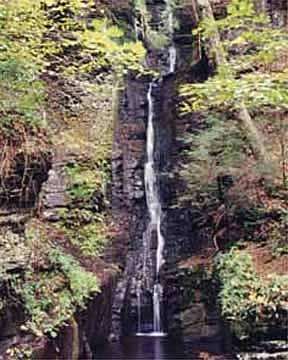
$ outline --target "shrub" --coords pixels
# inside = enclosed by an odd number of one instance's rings
[[[49,258],[52,269],[40,272],[36,272],[32,269],[26,271],[24,279],[18,277],[13,280],[13,287],[15,291],[22,299],[26,311],[29,316],[29,320],[21,326],[21,330],[33,332],[37,337],[46,334],[52,337],[56,336],[59,329],[71,319],[77,308],[85,308],[87,302],[92,295],[100,291],[100,282],[95,275],[85,270],[72,256],[65,253],[59,248],[55,248],[49,251]]]
[[[251,255],[246,251],[233,248],[227,253],[218,255],[216,259],[216,271],[221,287],[219,298],[221,306],[222,315],[230,322],[232,330],[236,336],[240,338],[251,335],[258,330],[260,326],[266,323],[273,324],[281,323],[281,317],[279,317],[282,307],[287,306],[288,298],[288,277],[282,276],[273,276],[269,282],[264,282],[260,275],[256,273],[253,268]]]

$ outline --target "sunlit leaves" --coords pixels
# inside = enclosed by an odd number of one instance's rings
[[[103,71],[113,71],[121,74],[129,69],[139,71],[143,70],[139,63],[145,57],[145,52],[144,48],[140,42],[130,42],[125,39],[124,32],[120,27],[115,25],[112,21],[104,17],[101,17],[88,21],[83,18],[79,18],[75,16],[76,13],[73,8],[72,17],[64,14],[61,18],[61,22],[56,23],[52,31],[57,31],[62,43],[56,56],[60,61],[60,67],[65,75],[72,76],[86,74],[103,69]],[[69,57],[68,63],[63,61],[63,52],[68,51],[73,48],[73,53]],[[49,10],[54,14],[55,8],[53,7]],[[63,35],[63,24],[65,24],[65,31]],[[71,4],[66,5],[71,11]],[[92,5],[90,10],[94,7]]]
[[[284,276],[272,276],[269,282],[265,282],[256,272],[253,267],[251,255],[246,251],[236,249],[232,248],[228,253],[219,255],[216,259],[216,269],[221,284],[220,299],[222,313],[231,323],[236,336],[240,337],[250,335],[256,330],[256,326],[263,321],[271,320],[275,322],[279,317],[278,313],[282,306],[287,306],[288,296],[288,279]]]
[[[110,20],[104,17],[88,20],[88,14],[95,10],[95,2],[78,0],[67,1],[49,0],[12,0],[0,2],[0,110],[2,116],[1,124],[7,123],[7,116],[11,117],[11,112],[17,113],[25,120],[34,118],[36,122],[41,118],[41,108],[44,98],[44,88],[39,79],[40,75],[49,67],[63,76],[75,77],[89,74],[94,71],[116,72],[120,76],[129,69],[137,71],[141,71],[140,61],[145,57],[145,49],[140,42],[129,42],[125,39],[123,31]]]
[[[217,20],[207,14],[196,33],[202,36],[207,44],[212,44],[207,53],[213,59],[212,51],[221,53],[214,74],[204,82],[181,85],[180,92],[182,99],[180,110],[182,115],[200,112],[201,130],[188,136],[192,146],[186,153],[185,164],[182,168],[181,174],[186,181],[187,186],[181,199],[192,201],[193,206],[199,206],[200,212],[206,216],[209,222],[209,211],[203,205],[203,201],[215,210],[218,202],[224,199],[226,209],[232,206],[237,209],[248,203],[261,202],[261,199],[251,195],[255,187],[259,187],[259,179],[272,183],[282,184],[285,189],[287,173],[287,128],[282,125],[287,123],[288,98],[288,69],[287,56],[285,51],[288,47],[287,33],[282,29],[273,29],[264,15],[257,15],[252,6],[254,2],[243,0],[233,0],[228,7],[228,16]],[[228,189],[217,189],[217,183],[223,175],[233,177],[233,186]],[[214,225],[212,221],[209,225],[212,229]],[[214,118],[213,123],[208,120]],[[215,44],[215,38],[219,44]]]
[[[0,41],[2,45],[0,56],[0,94],[1,130],[5,131],[10,128],[7,122],[7,118],[12,119],[16,117],[23,120],[27,123],[38,123],[41,118],[39,111],[44,98],[43,85],[38,77],[42,71],[45,65],[43,46],[43,37],[48,21],[45,17],[41,9],[41,4],[39,1],[15,0],[0,3]]]
[[[201,23],[198,32],[207,39],[219,31],[224,35],[220,43],[223,48],[221,50],[227,61],[217,68],[217,74],[202,84],[189,84],[182,87],[180,91],[185,100],[181,110],[185,113],[195,110],[204,110],[210,108],[235,109],[243,102],[248,108],[255,109],[268,105],[278,108],[287,109],[287,94],[287,71],[275,73],[263,72],[261,66],[277,61],[277,56],[288,48],[288,35],[283,29],[274,29],[270,27],[267,18],[264,14],[257,15],[250,0],[234,0],[227,6],[228,16],[220,20],[216,20],[206,16]],[[242,49],[239,54],[236,50],[236,57],[231,54],[232,49]],[[230,36],[224,36],[230,30]]]
[[[237,110],[237,105],[244,101],[248,108],[258,109],[264,106],[270,106],[288,109],[288,71],[277,73],[266,73],[256,72],[245,74],[239,79],[231,77],[223,78],[220,74],[211,78],[203,84],[198,84],[186,85],[181,88],[181,93],[186,100],[182,108],[185,112],[193,110],[203,110],[214,107],[217,108],[221,107],[223,109],[232,107]]]
[[[42,0],[42,4],[53,8],[57,11],[61,12],[65,12],[66,9],[68,9],[77,15],[84,15],[87,10],[88,10],[95,5],[95,1],[93,0],[85,0],[87,1],[79,0],[68,0],[64,1],[54,0]]]

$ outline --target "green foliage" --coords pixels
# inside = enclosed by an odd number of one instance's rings
[[[146,1],[144,0],[134,0],[134,8],[139,11],[145,11],[146,9]]]
[[[209,117],[206,122],[207,128],[203,131],[189,137],[188,141],[191,142],[191,149],[186,151],[186,155],[189,159],[189,163],[183,166],[181,173],[183,177],[189,179],[189,196],[195,194],[197,197],[197,191],[204,194],[211,191],[211,184],[215,184],[215,191],[217,191],[217,178],[222,175],[229,173],[233,177],[242,173],[244,164],[247,165],[245,155],[243,152],[246,146],[246,139],[241,130],[235,123],[226,120],[224,115],[219,114],[218,116],[214,115]]]
[[[77,77],[96,71],[109,71],[116,72],[121,76],[128,68],[137,71],[143,70],[138,62],[144,58],[145,50],[140,42],[128,42],[125,38],[122,30],[105,17],[97,18],[92,21],[86,20],[95,9],[95,1],[62,1],[46,0],[42,1],[12,0],[0,3],[0,41],[1,45],[0,58],[0,130],[13,136],[13,132],[19,122],[37,125],[45,125],[44,99],[45,87],[43,82],[39,80],[40,76],[46,69],[51,67],[63,75]]]
[[[29,320],[20,328],[24,331],[31,331],[37,336],[42,336],[46,334],[52,337],[55,337],[59,328],[69,321],[78,307],[85,308],[87,302],[91,296],[100,291],[100,285],[98,280],[95,275],[85,270],[74,258],[58,248],[53,248],[49,253],[49,258],[50,264],[54,267],[54,271],[46,271],[39,273],[32,271],[27,271],[24,280],[17,278],[14,283],[14,288],[23,301],[26,310],[29,315]]]
[[[6,355],[8,356],[8,360],[32,360],[33,358],[33,351],[32,347],[27,344],[22,344],[24,345],[16,346],[18,345],[9,347],[6,351]]]
[[[103,222],[97,222],[91,223],[84,226],[77,232],[73,238],[75,243],[76,243],[84,254],[88,255],[99,256],[102,254],[104,249],[107,245],[108,240],[104,233],[103,228]]]
[[[45,30],[45,20],[40,11],[40,6],[37,1],[16,1],[2,2],[0,5],[0,41],[1,45],[0,58],[0,130],[5,132],[5,135],[13,135],[13,123],[20,120],[37,125],[41,123],[42,117],[39,111],[43,103],[44,95],[42,82],[37,78],[44,66],[44,54],[39,50],[42,46],[42,37]]]
[[[243,74],[240,79],[238,78],[227,76],[227,72],[231,71],[231,69],[227,69],[227,64],[217,70],[219,74],[202,84],[198,84],[183,86],[181,90],[181,94],[189,99],[187,103],[183,104],[183,111],[196,110],[207,110],[208,107],[216,109],[220,107],[224,110],[231,110],[232,105],[234,110],[239,110],[238,106],[243,102],[247,105],[249,109],[258,110],[266,106],[270,106],[279,109],[287,109],[288,99],[287,80],[288,82],[288,72],[286,71],[279,73],[267,73],[255,72],[247,74]]]
[[[60,227],[70,239],[72,243],[79,248],[84,255],[97,256],[101,255],[108,241],[105,235],[105,230],[104,213],[107,202],[105,199],[106,193],[106,187],[110,180],[109,165],[104,159],[97,166],[88,168],[75,163],[66,166],[66,172],[70,179],[70,187],[68,191],[73,205],[77,204],[77,208],[69,209],[64,209],[59,212],[61,219]]]
[[[25,240],[26,247],[29,251],[26,261],[22,266],[25,270],[21,272],[9,271],[4,268],[0,273],[1,283],[1,288],[5,290],[1,298],[1,303],[5,309],[16,303],[19,309],[22,305],[26,313],[26,318],[24,323],[20,327],[22,331],[32,333],[37,336],[41,337],[45,335],[56,337],[60,328],[69,322],[79,308],[84,309],[90,298],[100,291],[100,282],[95,274],[86,269],[81,260],[81,263],[72,256],[67,248],[56,247],[51,244],[56,242],[58,236],[63,238],[63,233],[59,233],[56,228],[36,220],[32,220],[26,225]],[[87,229],[87,237],[93,236],[93,229]],[[86,215],[86,220],[92,214],[90,213]],[[20,240],[24,244],[24,238]],[[86,238],[82,242],[88,241]],[[17,257],[14,261],[19,261]],[[82,227],[84,232],[85,226]]]
[[[250,336],[257,331],[257,327],[268,321],[270,324],[275,323],[279,320],[279,316],[281,309],[287,305],[288,297],[288,278],[285,276],[275,276],[267,283],[257,274],[253,268],[251,256],[246,251],[233,248],[228,253],[218,255],[216,261],[216,272],[221,285],[221,289],[219,297],[221,306],[222,314],[231,324],[232,329],[237,337],[241,338],[246,336]]]
[[[72,293],[72,301],[74,301],[77,306],[84,308],[88,299],[94,294],[100,290],[100,285],[98,280],[94,274],[90,273],[85,270],[69,255],[65,253],[58,248],[50,250],[49,256],[51,263],[59,268],[66,276],[69,280],[70,284],[70,289]]]
[[[91,199],[92,195],[98,191],[102,192],[101,191],[102,187],[102,177],[96,169],[86,169],[77,164],[66,165],[66,171],[68,176],[70,177],[71,183],[69,190],[69,194],[72,200],[77,201],[87,201]]]
[[[70,210],[66,209],[60,212],[59,214],[61,217],[61,223],[60,227],[66,235],[68,235],[73,245],[77,246],[81,251],[84,255],[95,256],[100,256],[108,242],[105,232],[104,216],[98,213],[95,213],[88,209],[76,209],[78,208]]]
[[[212,48],[218,55],[216,74],[203,83],[189,84],[180,87],[180,93],[183,97],[181,108],[182,116],[201,111],[201,126],[199,132],[194,132],[187,140],[191,147],[186,153],[185,165],[181,168],[181,176],[187,181],[187,188],[181,200],[189,201],[198,212],[205,223],[209,225],[212,234],[217,235],[217,228],[226,226],[226,231],[237,223],[239,241],[244,234],[245,239],[268,239],[268,233],[264,231],[264,216],[255,213],[249,218],[248,211],[268,207],[264,210],[265,216],[269,217],[269,202],[264,196],[271,196],[260,189],[264,183],[270,186],[277,186],[278,206],[284,206],[285,198],[287,199],[286,169],[287,149],[287,125],[286,116],[288,100],[287,83],[288,79],[287,62],[279,60],[288,48],[288,37],[284,29],[275,29],[271,27],[266,16],[255,12],[253,2],[246,0],[232,0],[227,7],[227,16],[216,20],[211,16],[205,16],[195,33],[199,35],[206,41],[214,42]],[[243,108],[247,109],[244,122],[243,118]],[[267,156],[259,156],[259,148]],[[256,234],[258,228],[262,229],[262,235]],[[230,230],[229,237],[231,242],[233,235]],[[228,179],[228,185],[222,182]]]
[[[139,61],[143,59],[145,55],[145,50],[140,42],[125,42],[124,35],[121,29],[114,25],[109,25],[108,20],[104,18],[95,20],[86,28],[80,31],[74,31],[73,34],[77,40],[66,41],[65,46],[68,47],[81,47],[80,56],[82,57],[83,61],[76,60],[65,69],[65,74],[82,73],[89,73],[93,71],[108,68],[120,73],[128,69],[137,71],[141,71],[141,67],[139,65]]]
[[[60,68],[66,76],[72,77],[87,76],[90,72],[111,71],[121,74],[128,69],[138,71],[142,71],[139,61],[143,59],[145,55],[145,50],[140,42],[135,42],[127,41],[122,30],[109,19],[103,15],[92,20],[88,21],[89,16],[96,11],[95,1],[82,2],[84,1],[68,1],[60,2],[46,0],[47,12],[52,18],[52,33],[57,33],[61,40],[56,47],[58,51],[50,53],[50,61],[60,63]],[[57,20],[59,12],[62,16]],[[69,54],[68,59],[66,54]]]
[[[287,109],[288,97],[287,86],[288,74],[287,69],[280,72],[263,72],[255,70],[264,65],[271,64],[283,52],[288,50],[288,35],[284,30],[271,28],[267,19],[264,14],[257,15],[253,7],[253,2],[246,0],[233,0],[228,6],[228,16],[217,21],[205,16],[197,32],[203,35],[204,39],[208,39],[217,32],[234,31],[235,35],[229,40],[224,37],[220,42],[221,49],[218,50],[229,60],[218,67],[216,75],[203,84],[196,84],[183,86],[180,93],[188,99],[183,106],[183,112],[201,109],[217,108],[238,110],[238,105],[244,103],[249,108],[258,109],[265,105],[279,109]],[[245,48],[236,56],[232,56],[235,45]],[[245,70],[250,72],[240,73]]]
[[[75,169],[71,170],[70,169],[66,172],[72,177],[74,181],[69,190],[69,194],[72,200],[78,201],[76,200],[84,201],[91,198],[92,194],[94,193],[96,189],[96,185],[100,185],[96,183],[95,182],[95,178],[93,173],[85,174],[76,172]]]
[[[14,60],[19,61],[25,65],[26,70],[41,71],[44,64],[43,51],[39,51],[43,45],[42,41],[44,32],[48,24],[48,20],[45,16],[40,2],[36,0],[29,1],[27,0],[13,0],[9,1],[2,1],[0,5],[1,47],[1,61],[13,61]]]

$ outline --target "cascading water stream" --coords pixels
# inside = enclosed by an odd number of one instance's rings
[[[167,0],[168,18],[168,25],[169,35],[171,40],[171,44],[169,47],[169,73],[174,73],[176,69],[177,55],[177,51],[173,40],[174,26],[174,21],[173,14],[169,0]]]
[[[150,220],[150,225],[153,231],[156,231],[157,238],[156,267],[155,282],[153,288],[153,332],[158,333],[162,333],[161,320],[161,312],[160,314],[162,295],[163,290],[159,278],[160,269],[164,261],[163,255],[164,243],[164,238],[161,232],[161,226],[162,210],[157,182],[157,178],[154,159],[155,147],[154,125],[153,122],[154,116],[153,91],[154,81],[150,83],[147,95],[148,105],[148,114],[147,137],[147,161],[145,165],[145,183],[146,197]]]
[[[160,269],[164,261],[163,253],[164,247],[164,238],[161,232],[162,209],[157,181],[157,171],[154,158],[155,152],[155,131],[153,122],[154,116],[153,87],[156,86],[156,81],[152,81],[149,85],[147,96],[148,108],[147,139],[146,151],[147,153],[147,160],[145,166],[145,188],[146,200],[149,216],[149,222],[146,230],[143,236],[144,258],[143,265],[143,279],[146,280],[147,265],[147,261],[149,258],[151,247],[151,242],[153,234],[156,233],[157,244],[156,257],[156,263],[155,278],[153,288],[153,332],[149,335],[163,335],[161,321],[161,303],[163,290],[159,278]],[[138,334],[142,334],[141,331],[141,284],[139,283],[137,287],[138,324]]]
[[[154,158],[155,154],[155,136],[154,119],[155,115],[154,108],[154,104],[153,89],[156,88],[162,79],[157,80],[153,80],[149,85],[147,94],[148,112],[146,151],[147,157],[144,174],[145,182],[145,190],[147,207],[149,215],[149,222],[146,230],[143,236],[143,261],[142,280],[145,284],[147,277],[148,260],[150,260],[151,252],[152,234],[156,234],[157,245],[156,256],[155,275],[153,289],[153,331],[149,333],[145,333],[145,335],[156,336],[162,336],[166,334],[163,331],[161,316],[161,304],[163,296],[163,288],[160,279],[160,269],[164,262],[164,253],[165,240],[161,232],[162,210],[160,195],[160,191],[157,179],[157,169]],[[171,40],[171,44],[168,50],[168,68],[164,76],[175,72],[177,57],[177,52],[173,40],[173,14],[169,0],[166,1],[166,10],[168,13],[168,30]],[[142,328],[141,310],[142,302],[141,298],[142,292],[140,280],[137,285],[138,331],[137,335],[144,335]]]

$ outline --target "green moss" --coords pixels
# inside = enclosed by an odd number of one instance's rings
[[[42,272],[38,272],[31,268],[25,272],[24,278],[14,278],[13,287],[16,294],[21,297],[29,319],[20,327],[24,331],[31,332],[37,336],[42,336],[45,334],[55,338],[59,329],[71,319],[77,308],[85,308],[87,302],[91,296],[100,291],[100,283],[96,276],[83,268],[71,255],[69,255],[59,248],[53,248],[48,252],[50,268]]]
[[[73,238],[72,242],[76,244],[80,249],[84,255],[90,255],[97,256],[101,255],[104,249],[107,244],[107,239],[103,233],[103,227],[102,223],[93,222],[95,223],[88,224],[84,226],[77,232]]]
[[[22,331],[28,332],[40,337],[46,335],[53,337],[57,336],[58,331],[61,327],[69,322],[79,308],[83,309],[86,305],[91,297],[100,291],[100,282],[95,274],[87,270],[71,255],[67,253],[67,250],[54,246],[58,236],[62,235],[54,228],[38,220],[32,220],[27,224],[25,238],[21,238],[22,244],[26,248],[29,255],[25,258],[25,262],[21,271],[14,266],[11,272],[9,267],[0,270],[1,288],[4,289],[0,302],[3,306],[4,312],[6,307],[14,306],[15,302],[17,302],[19,310],[21,305],[25,314],[25,320],[20,327]],[[12,351],[17,351],[13,347]]]
[[[100,285],[99,281],[96,276],[89,272],[85,270],[74,260],[72,256],[66,254],[58,248],[50,250],[49,256],[51,263],[56,266],[59,267],[69,280],[70,284],[70,288],[72,293],[72,298],[77,306],[84,308],[87,300],[94,293],[100,291]]]
[[[92,197],[93,193],[98,192],[96,191],[101,191],[101,174],[95,169],[88,169],[78,164],[70,164],[66,166],[66,172],[69,177],[71,183],[68,191],[72,201],[88,201]]]
[[[62,209],[59,213],[61,220],[59,224],[59,228],[68,236],[72,244],[78,247],[84,255],[93,256],[100,256],[107,245],[108,241],[107,237],[105,233],[105,226],[104,215],[99,214],[92,211],[88,209],[81,209],[78,208],[74,209]]]
[[[77,164],[71,164],[65,167],[70,180],[70,186],[68,191],[70,196],[72,208],[59,210],[59,214],[61,218],[59,225],[61,229],[70,239],[72,244],[78,247],[84,255],[97,256],[101,255],[104,248],[107,244],[107,238],[105,235],[105,213],[107,202],[105,198],[106,190],[110,180],[109,164],[103,159],[97,166],[90,165],[90,169],[86,166]]]

